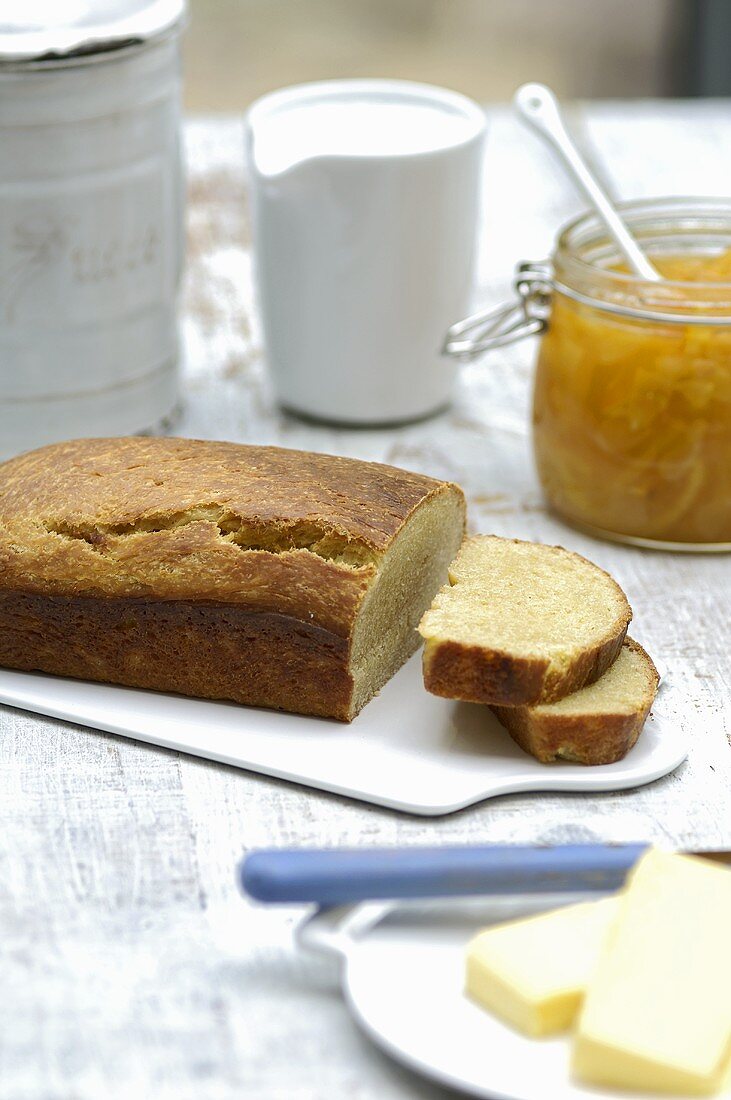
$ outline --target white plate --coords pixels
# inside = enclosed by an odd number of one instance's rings
[[[366,1033],[392,1056],[423,1075],[472,1095],[507,1100],[646,1100],[653,1095],[584,1087],[570,1078],[570,1041],[568,1037],[534,1040],[522,1036],[470,1001],[463,993],[464,954],[467,941],[490,921],[484,901],[481,905],[401,906],[380,924],[348,945],[342,985],[349,1007]],[[731,1084],[721,1093],[721,1100],[731,1098]],[[502,914],[507,917],[521,914],[516,910]],[[545,901],[531,910],[547,907]]]
[[[648,783],[674,770],[687,755],[684,739],[660,708],[649,721],[637,744],[622,762],[597,768],[561,763],[544,766],[518,748],[486,707],[438,699],[423,689],[420,654],[415,655],[351,724],[139,690],[0,669],[0,703],[32,711],[419,815],[444,815],[498,794],[533,790],[602,791],[629,788]]]

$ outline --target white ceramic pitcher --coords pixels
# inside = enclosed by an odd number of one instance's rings
[[[269,366],[279,402],[297,413],[346,424],[398,423],[434,413],[449,403],[456,367],[440,353],[445,333],[455,318],[469,312],[473,281],[485,117],[478,105],[458,94],[430,86],[399,81],[361,80],[318,83],[280,90],[259,100],[249,111],[247,129],[258,293]]]

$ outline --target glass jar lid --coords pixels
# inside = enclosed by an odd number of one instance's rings
[[[185,0],[24,0],[20,5],[14,0],[0,0],[0,66],[59,65],[90,59],[113,50],[140,44],[166,34],[182,21],[185,13]]]

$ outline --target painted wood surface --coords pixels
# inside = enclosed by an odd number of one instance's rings
[[[387,461],[460,481],[469,495],[472,529],[561,543],[584,553],[618,576],[635,608],[636,634],[671,673],[670,707],[691,741],[689,760],[672,776],[633,793],[506,797],[437,821],[412,818],[0,707],[0,1096],[5,1100],[235,1100],[302,1100],[436,1098],[447,1094],[398,1068],[372,1049],[347,1016],[330,972],[291,945],[296,909],[270,911],[247,904],[237,894],[233,868],[246,851],[262,845],[410,844],[654,839],[664,844],[711,847],[731,846],[731,755],[729,737],[731,623],[729,558],[645,553],[596,542],[562,526],[545,512],[531,464],[527,424],[531,345],[506,350],[464,370],[452,410],[436,420],[394,431],[345,432],[311,427],[276,411],[267,385],[252,291],[240,118],[189,122],[189,258],[184,297],[185,401],[174,430],[180,434],[310,448]],[[731,168],[731,120],[726,103],[596,104],[575,118],[618,195],[727,194]],[[486,163],[486,202],[478,302],[497,303],[509,295],[514,263],[546,256],[558,226],[582,205],[547,152],[503,111],[493,111]]]

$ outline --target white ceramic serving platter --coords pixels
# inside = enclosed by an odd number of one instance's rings
[[[655,780],[675,769],[686,757],[685,740],[659,705],[635,747],[621,763],[590,768],[564,763],[544,765],[520,751],[486,707],[438,699],[423,690],[420,653],[415,655],[351,724],[139,690],[0,669],[0,703],[385,806],[421,815],[447,814],[495,795],[524,791],[604,791],[635,787]]]
[[[584,1087],[572,1079],[570,1071],[571,1044],[568,1036],[536,1040],[524,1037],[469,1000],[463,991],[465,949],[470,937],[498,917],[493,904],[441,903],[398,905],[385,920],[358,937],[339,936],[335,941],[345,957],[342,973],[343,991],[349,1008],[366,1033],[391,1056],[425,1076],[473,1096],[507,1100],[650,1100],[654,1094]],[[503,919],[551,907],[547,899],[529,906],[525,900],[496,919]],[[731,1079],[720,1095],[721,1100],[731,1099]]]

